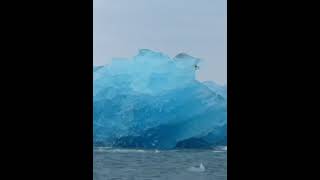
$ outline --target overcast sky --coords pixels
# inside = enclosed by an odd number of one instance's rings
[[[226,84],[227,76],[227,13],[226,0],[94,0],[93,21],[93,44],[93,65],[100,65],[108,64],[113,57],[131,57],[137,54],[139,49],[149,49],[162,52],[172,57],[181,52],[203,59],[204,61],[200,66],[197,76],[198,80],[212,80],[220,84]]]

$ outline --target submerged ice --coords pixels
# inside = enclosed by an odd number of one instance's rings
[[[211,81],[203,82],[199,82],[195,77],[195,71],[197,71],[200,60],[184,53],[179,54],[173,58],[159,52],[155,52],[145,49],[141,49],[137,55],[130,59],[121,58],[113,59],[111,63],[105,66],[98,66],[93,68],[93,98],[94,112],[93,116],[94,122],[94,146],[101,146],[136,148],[170,149],[175,148],[208,148],[214,146],[222,146],[226,145],[227,103],[226,86],[220,86]]]

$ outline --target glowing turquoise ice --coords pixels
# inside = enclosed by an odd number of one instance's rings
[[[93,116],[94,120],[94,146],[107,146],[148,148],[167,149],[178,147],[186,147],[190,148],[207,147],[215,145],[226,145],[226,132],[227,116],[226,87],[220,86],[212,82],[207,82],[201,83],[195,79],[195,72],[198,68],[199,59],[195,58],[183,53],[179,54],[175,57],[171,58],[164,54],[145,49],[139,51],[139,54],[130,59],[113,59],[111,63],[106,66],[94,67],[93,70],[94,79],[93,86],[94,112]]]

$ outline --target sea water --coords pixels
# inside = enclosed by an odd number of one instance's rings
[[[227,180],[227,153],[226,149],[216,150],[152,150],[130,149],[95,148],[93,156],[94,160],[93,164],[94,166],[93,171],[94,180]],[[192,169],[197,169],[202,162],[205,169],[202,171],[193,171]]]

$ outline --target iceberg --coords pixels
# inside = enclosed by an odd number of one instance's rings
[[[93,136],[94,146],[129,148],[164,149],[183,148],[209,148],[215,146],[226,146],[227,137],[227,95],[226,86],[221,86],[211,81],[201,82],[197,80],[195,75],[201,60],[184,53],[181,53],[172,58],[160,52],[157,52],[146,49],[141,49],[137,55],[131,58],[114,58],[110,64],[103,66],[99,66],[93,67]]]

